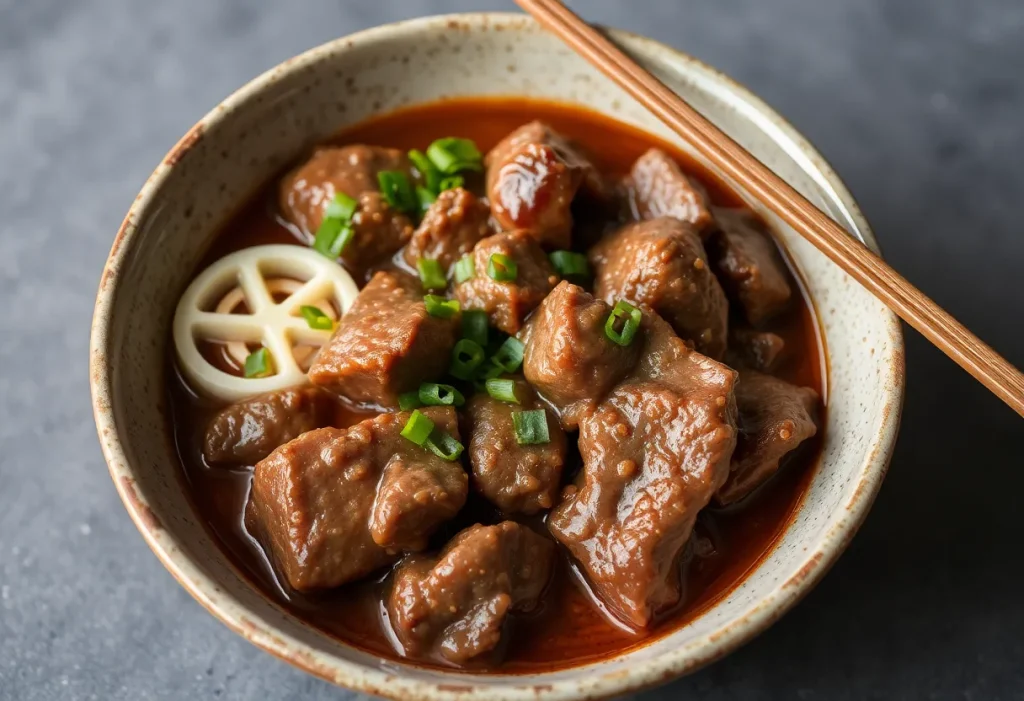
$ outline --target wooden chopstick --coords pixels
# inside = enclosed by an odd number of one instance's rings
[[[606,38],[557,0],[516,0],[518,5],[641,103],[686,141],[709,162],[771,210],[896,313],[1019,414],[1024,417],[1024,375],[948,313],[906,280],[875,254],[732,139],[721,131],[655,77],[627,56]]]

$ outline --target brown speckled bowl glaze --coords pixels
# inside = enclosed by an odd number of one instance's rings
[[[97,295],[91,341],[91,387],[98,435],[116,487],[148,544],[175,578],[212,614],[257,646],[323,679],[361,691],[401,699],[578,699],[604,697],[661,683],[720,658],[776,620],[816,583],[844,549],[871,506],[887,468],[898,427],[904,386],[902,336],[895,316],[774,217],[770,217],[803,275],[817,307],[828,353],[828,409],[822,458],[798,513],[775,547],[738,587],[688,625],[645,646],[593,665],[527,676],[475,675],[418,668],[381,660],[328,637],[302,623],[256,591],[228,561],[198,518],[184,491],[170,435],[164,389],[170,324],[176,301],[221,224],[270,177],[305,148],[357,120],[404,105],[459,95],[523,95],[581,103],[670,139],[675,138],[640,106],[526,16],[508,14],[468,14],[415,20],[373,29],[326,44],[287,61],[249,83],[200,120],[167,155],[143,186],[115,238]],[[811,146],[762,102],[729,79],[689,57],[646,38],[613,31],[615,40],[701,111],[873,249],[876,241],[846,188]]]

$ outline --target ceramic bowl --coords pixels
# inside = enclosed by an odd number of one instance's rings
[[[903,342],[896,318],[840,270],[773,217],[768,217],[782,236],[814,299],[827,346],[828,408],[823,453],[800,509],[774,548],[740,585],[691,623],[640,648],[596,664],[536,675],[475,675],[418,668],[384,661],[317,632],[266,599],[230,564],[197,517],[183,489],[169,431],[164,388],[171,318],[177,299],[221,224],[258,188],[309,145],[371,115],[413,103],[463,95],[523,95],[581,103],[663,137],[679,141],[640,106],[526,16],[510,14],[467,14],[414,20],[376,28],[328,43],[287,61],[247,84],[204,116],[165,157],[142,188],[116,236],[99,287],[91,338],[91,384],[98,435],[116,487],[144,538],[169,571],[205,608],[255,645],[323,679],[361,691],[401,699],[575,699],[603,697],[661,683],[713,661],[750,639],[794,605],[822,576],[848,544],[878,491],[893,449],[903,396]],[[871,248],[877,244],[850,194],[823,159],[798,133],[755,96],[714,70],[651,39],[614,31],[612,37],[677,92]]]

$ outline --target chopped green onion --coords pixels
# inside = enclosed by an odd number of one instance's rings
[[[563,250],[561,250],[550,253],[549,258],[553,266],[562,278],[575,277],[587,277],[590,273],[589,266],[585,255],[575,252]]]
[[[439,192],[442,178],[442,174],[428,157],[421,151],[415,149],[408,151],[408,157],[421,176],[426,190],[432,194]]]
[[[627,302],[620,300],[615,305],[605,324],[605,333],[610,340],[621,346],[627,346],[631,344],[640,326],[642,315],[640,310]]]
[[[436,455],[446,461],[452,462],[458,459],[465,447],[452,436],[443,430],[437,429],[432,432],[426,441],[425,446]]]
[[[522,445],[544,444],[550,441],[546,414],[543,409],[524,411],[512,412],[513,427],[517,442]]]
[[[464,170],[471,170],[478,171],[482,170],[482,156],[473,141],[466,139],[450,137],[436,140],[427,148],[426,155],[443,174],[452,175]]]
[[[424,302],[428,313],[432,316],[444,319],[450,319],[460,312],[460,304],[458,300],[449,300],[437,295],[429,294],[424,296]]]
[[[318,307],[310,305],[304,305],[300,307],[300,312],[306,321],[309,328],[319,330],[332,330],[334,327],[334,321],[328,316]]]
[[[403,428],[400,435],[418,445],[424,445],[434,428],[434,422],[429,418],[417,410],[414,410]]]
[[[448,286],[445,274],[439,262],[435,259],[419,258],[416,263],[420,278],[424,289],[444,289]]]
[[[468,381],[472,379],[476,368],[480,366],[485,356],[483,348],[474,341],[464,338],[456,343],[453,349],[451,363],[449,371],[456,378]]]
[[[511,379],[487,379],[485,382],[485,388],[489,396],[500,401],[518,404],[520,403],[515,394],[515,381]]]
[[[357,200],[338,190],[324,211],[324,217],[340,219],[346,221],[351,220],[357,208],[358,204]]]
[[[454,272],[454,279],[457,284],[467,281],[475,276],[475,267],[474,260],[471,254],[467,254],[462,256],[455,265]]]
[[[426,212],[436,200],[436,195],[428,189],[422,186],[416,186],[415,190],[421,211]]]
[[[505,254],[495,253],[490,256],[487,271],[489,276],[496,281],[514,281],[517,277],[517,265],[511,257]]]
[[[462,313],[462,337],[473,341],[482,347],[486,347],[488,338],[489,318],[487,312],[476,310],[468,310]]]
[[[357,208],[358,202],[341,191],[336,193],[324,211],[324,216],[314,238],[312,248],[330,259],[338,259],[353,236],[353,231],[351,225],[351,219]]]
[[[380,190],[385,200],[389,205],[402,212],[410,213],[418,211],[420,207],[419,200],[407,175],[399,171],[380,171],[377,176]]]
[[[418,391],[411,391],[400,394],[398,398],[399,408],[403,411],[408,411],[419,408],[422,404],[419,399],[419,395]]]
[[[447,176],[440,181],[439,192],[462,187],[464,186],[465,180],[463,176],[459,175],[455,175],[453,176]]]
[[[464,397],[455,387],[445,384],[429,383],[425,383],[420,386],[417,395],[419,400],[423,405],[430,406],[462,406],[465,401]]]
[[[498,378],[503,374],[505,374],[505,370],[501,367],[495,364],[492,359],[487,365],[487,368],[480,373],[480,377],[484,380],[488,380]]]
[[[247,356],[244,365],[244,376],[247,378],[260,378],[269,376],[274,374],[274,366],[272,356],[267,348],[262,347]]]
[[[524,344],[518,339],[514,337],[508,337],[491,359],[494,364],[506,372],[511,373],[517,371],[523,361],[524,353]]]

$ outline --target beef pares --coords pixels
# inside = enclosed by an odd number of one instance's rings
[[[443,191],[430,206],[402,254],[408,265],[415,267],[419,258],[436,259],[445,271],[463,255],[471,252],[476,243],[491,233],[489,224],[490,212],[488,205],[461,187]]]
[[[530,234],[524,231],[513,231],[493,235],[477,243],[473,251],[474,277],[455,286],[454,293],[464,310],[483,310],[489,314],[491,324],[510,334],[516,334],[520,329],[526,316],[542,301],[558,282],[558,278],[547,256]],[[490,275],[489,268],[494,255],[496,265],[503,255],[514,263],[516,271],[513,279],[499,280]]]
[[[312,382],[331,390],[358,404],[395,407],[400,393],[416,389],[422,382],[440,377],[448,367],[450,353],[457,336],[459,317],[445,319],[430,315],[425,308],[420,281],[402,273],[378,272],[360,292],[333,335],[317,356],[308,374]]]
[[[520,445],[517,441],[514,429],[512,413],[543,408],[531,387],[520,379],[514,383],[514,394],[518,403],[504,402],[484,393],[475,394],[467,403],[466,410],[469,438],[468,450],[475,488],[506,515],[518,513],[532,514],[552,507],[557,496],[566,455],[566,437],[552,414],[546,411],[550,441],[543,444]]]
[[[331,395],[316,387],[298,387],[268,393],[233,404],[219,411],[207,425],[203,443],[203,456],[209,464],[230,464],[253,465],[267,456],[276,448],[308,431],[330,425],[335,415],[335,402]]]
[[[261,539],[287,584],[298,592],[334,587],[360,578],[395,561],[402,550],[418,550],[436,527],[453,516],[465,503],[469,479],[459,463],[446,461],[399,435],[410,414],[383,414],[345,429],[325,428],[308,432],[280,447],[256,465],[247,513],[247,525]],[[458,438],[457,418],[452,408],[429,408],[422,410],[436,425]]]
[[[673,159],[661,149],[652,148],[635,161],[626,182],[633,216],[641,221],[667,216],[691,225],[702,237],[706,235],[713,220],[706,194],[702,186],[688,178]]]
[[[730,458],[736,442],[735,372],[692,350],[675,336],[664,321],[647,311],[644,321],[644,354],[633,374],[581,421],[579,446],[584,467],[548,520],[549,529],[579,562],[593,589],[616,617],[637,628],[648,626],[657,612],[677,602],[681,594],[677,563],[699,512],[727,478]]]
[[[751,211],[738,209],[716,209],[715,214],[719,232],[711,241],[709,248],[712,253],[712,262],[726,291],[740,304],[749,322],[757,327],[788,307],[792,294],[788,273],[772,240],[765,231],[762,223]]]
[[[810,388],[796,386],[779,379],[754,371],[742,371],[736,392],[740,434],[728,479],[716,495],[716,501],[724,505],[740,500],[749,494],[775,474],[783,457],[817,432],[816,420],[819,398],[817,392]]]
[[[514,522],[506,521],[493,526],[474,525],[456,535],[437,558],[413,556],[398,568],[387,604],[388,616],[395,634],[408,656],[428,655],[442,658],[451,663],[462,664],[495,655],[507,620],[513,614],[534,608],[550,577],[556,550],[551,542]]]
[[[692,341],[700,352],[716,359],[723,357],[727,341],[728,305],[724,292],[709,266],[707,257],[700,239],[691,225],[670,217],[660,218],[628,225],[607,237],[590,251],[590,256],[595,268],[595,295],[611,304],[623,300],[648,307],[666,319],[682,338]]]
[[[726,358],[728,364],[735,368],[748,368],[764,372],[770,372],[776,367],[785,351],[785,340],[774,332],[760,331],[746,327],[732,327],[729,334],[730,339],[728,352]]]

